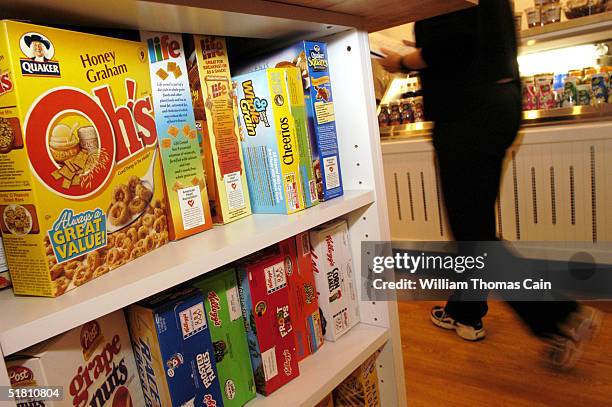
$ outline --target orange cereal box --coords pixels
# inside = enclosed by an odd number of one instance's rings
[[[3,20],[0,24],[0,71],[3,77],[0,95],[0,224],[15,294],[43,296],[58,296],[162,245],[168,240],[166,208],[151,90],[148,55],[142,43],[115,39]]]

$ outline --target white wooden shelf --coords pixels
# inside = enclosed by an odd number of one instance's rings
[[[374,192],[367,190],[345,191],[345,195],[292,215],[253,215],[240,220],[167,245],[114,271],[57,298],[17,297],[9,289],[0,293],[0,346],[4,355],[9,355],[37,343],[171,287],[237,260],[249,254],[370,204],[374,201]]]
[[[299,363],[300,376],[267,397],[259,395],[254,400],[247,404],[247,407],[288,406],[297,407],[302,406],[311,407],[321,400],[328,394],[371,355],[384,345],[389,338],[389,329],[361,323],[353,328],[336,342],[326,342],[320,350]]]

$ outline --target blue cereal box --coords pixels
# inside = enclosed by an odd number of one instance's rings
[[[254,213],[271,213],[290,214],[305,209],[299,165],[300,161],[298,144],[288,91],[286,73],[285,69],[267,69],[234,77],[237,87],[242,147],[252,209]]]
[[[239,74],[255,71],[268,68],[295,66],[299,68],[302,75],[308,118],[313,166],[317,185],[317,191],[320,200],[328,200],[343,194],[343,190],[340,166],[339,152],[335,122],[335,117],[326,44],[322,42],[312,41],[302,41],[290,47],[257,59],[249,64],[237,67],[234,71]]]
[[[182,291],[161,294],[150,298],[138,304],[128,307],[126,312],[131,335],[133,348],[147,407],[181,407],[185,406],[204,407],[223,406],[213,347],[208,326],[202,294],[197,290],[187,289]]]

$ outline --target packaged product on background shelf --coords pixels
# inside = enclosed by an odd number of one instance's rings
[[[359,304],[349,240],[347,222],[341,219],[330,222],[310,231],[311,251],[318,300],[324,320],[324,340],[335,341],[352,327],[359,322]]]
[[[11,286],[10,275],[8,271],[8,267],[4,250],[2,240],[0,237],[0,289],[7,288]]]
[[[130,261],[166,243],[168,239],[168,230],[162,171],[157,151],[157,135],[154,117],[147,49],[142,43],[109,38],[4,20],[0,26],[4,40],[0,44],[0,71],[9,72],[10,89],[0,95],[0,144],[5,145],[0,154],[0,224],[15,294],[57,296]]]
[[[317,407],[334,407],[333,395],[334,394],[330,393],[318,403],[314,406]]]
[[[31,398],[19,401],[17,406],[45,406],[49,407],[72,406],[99,406],[128,407],[146,406],[139,378],[123,311],[116,311],[13,355],[6,360],[6,364],[12,388],[55,386],[63,388],[64,393],[62,401],[51,401],[43,399]]]
[[[215,361],[215,351],[212,343],[201,291],[190,288],[185,288],[160,294],[128,307],[126,311],[134,352],[146,403],[141,405],[160,407],[175,407],[190,406],[199,407],[224,406]]]
[[[191,99],[184,48],[180,34],[160,33],[141,31],[141,39],[146,45],[148,53],[157,133],[159,141],[169,215],[168,227],[171,240],[180,239],[210,229],[212,224],[206,184]]]
[[[209,327],[215,353],[215,360],[225,407],[241,407],[254,397],[256,392],[245,329],[245,321],[242,313],[235,269],[228,269],[196,280],[193,284],[202,292],[209,323]]]
[[[288,87],[288,92],[290,100],[291,112],[294,120],[300,160],[300,175],[306,208],[314,206],[319,203],[316,178],[314,172],[312,156],[310,136],[308,126],[308,115],[305,102],[304,91],[302,85],[302,79],[300,70],[296,67],[285,67]]]
[[[523,110],[534,110],[538,108],[538,89],[535,83],[534,77],[521,77],[522,91],[522,106]]]
[[[343,191],[338,144],[336,130],[334,108],[326,43],[314,41],[302,41],[294,45],[256,60],[237,68],[236,73],[241,74],[267,68],[294,66],[299,68],[301,72],[309,121],[309,128],[311,140],[311,150],[319,200],[327,200],[342,195]]]
[[[247,329],[247,337],[252,366],[257,392],[264,395],[270,394],[299,375],[298,363],[295,350],[295,339],[293,329],[293,315],[289,302],[289,296],[283,256],[279,254],[268,254],[263,256],[254,255],[249,257],[238,264],[239,293]]]
[[[380,407],[381,403],[378,385],[378,378],[376,368],[376,363],[378,352],[371,356],[333,391],[334,407]]]
[[[225,40],[221,37],[193,35],[185,35],[185,47],[188,56],[188,72],[194,111],[198,130],[211,210],[214,224],[223,224],[251,215],[251,206],[238,128],[238,112],[236,90],[232,83]]]
[[[550,73],[545,74],[535,75],[536,88],[537,86],[538,103],[537,105],[538,109],[551,109],[555,107],[555,96],[553,90],[553,86],[554,74]]]
[[[289,214],[303,210],[305,206],[300,173],[300,164],[299,147],[289,100],[286,72],[284,69],[277,68],[257,71],[232,78],[237,82],[240,111],[242,146],[244,156],[252,208],[254,213],[280,213]]]
[[[307,231],[278,244],[281,253],[284,257],[286,275],[289,292],[290,307],[293,313],[293,329],[296,341],[296,354],[299,361],[318,350],[323,343],[323,334],[321,320],[317,298],[310,248],[310,240]]]

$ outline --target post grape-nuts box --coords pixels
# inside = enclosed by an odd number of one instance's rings
[[[151,84],[156,117],[155,117],[165,183],[167,200],[170,211],[169,228],[171,240],[180,239],[212,228],[212,223],[203,166],[192,104],[185,57],[185,52],[180,34],[150,32],[142,31],[141,40],[146,44],[149,57]]]
[[[320,200],[327,200],[342,195],[343,191],[338,144],[335,123],[335,117],[326,44],[322,42],[312,41],[303,41],[284,49],[256,59],[252,62],[235,70],[239,74],[269,68],[294,66],[299,68],[302,76],[307,107],[313,164],[317,185],[317,189]]]
[[[18,402],[17,406],[40,406],[55,407],[82,406],[99,407],[105,406],[122,407],[136,407],[145,405],[126,322],[122,311],[116,311],[11,356],[6,363],[11,385],[14,388],[29,386],[37,387],[48,386],[59,386],[63,388],[65,398],[61,401],[40,400],[35,398]]]
[[[318,303],[316,293],[315,281],[310,250],[310,241],[307,231],[279,243],[279,249],[285,260],[285,267],[289,291],[290,306],[294,316],[293,325],[296,341],[296,354],[299,361],[318,350],[323,343],[323,335]]]
[[[251,361],[257,392],[267,396],[299,375],[298,363],[295,351],[295,339],[293,329],[293,316],[289,303],[289,296],[283,257],[279,254],[270,254],[262,257],[252,256],[243,262],[238,264],[238,273],[240,298],[247,325],[247,336]]]
[[[3,76],[3,86],[0,92],[0,225],[15,294],[43,296],[57,296],[149,252],[168,241],[168,232],[163,177],[157,150],[157,137],[149,73],[148,53],[143,43],[115,39],[3,20],[0,24],[0,71]]]
[[[326,324],[324,335],[325,340],[335,341],[352,327],[359,322],[359,304],[356,290],[356,286],[349,240],[347,224],[345,220],[336,220],[318,227],[310,232],[310,237],[312,249],[311,253],[312,257],[319,305],[322,311]]]
[[[300,160],[298,141],[296,135],[294,121],[291,111],[285,69],[267,69],[232,78],[237,82],[241,124],[242,146],[253,213],[276,213],[291,214],[305,208],[299,165]]]
[[[134,352],[147,407],[178,407],[187,406],[202,407],[223,406],[222,398],[216,368],[214,353],[201,292],[195,289],[185,290],[159,294],[127,308],[127,314]]]
[[[255,386],[246,336],[245,323],[241,308],[236,272],[233,268],[212,275],[208,275],[195,281],[193,285],[202,291],[209,323],[209,327],[215,352],[215,359],[225,407],[241,407],[255,397]]]

